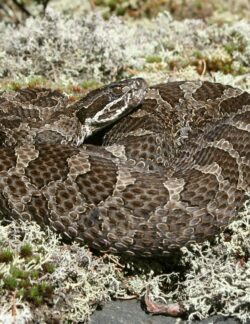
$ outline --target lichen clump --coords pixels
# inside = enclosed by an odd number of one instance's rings
[[[14,80],[23,84],[33,79],[50,80],[62,87],[66,85],[78,85],[82,83],[107,83],[111,81],[132,76],[144,76],[151,83],[165,81],[170,77],[175,79],[180,78],[197,79],[201,77],[211,80],[215,79],[217,73],[230,74],[236,78],[249,72],[250,60],[249,56],[250,44],[250,24],[245,21],[239,21],[221,26],[216,23],[209,24],[201,20],[192,20],[176,21],[166,12],[149,21],[137,22],[132,25],[127,21],[114,17],[106,21],[98,14],[91,13],[83,17],[73,19],[48,10],[45,17],[30,18],[26,20],[25,24],[17,27],[0,23],[1,40],[0,47],[0,80]],[[192,74],[189,69],[193,67]]]
[[[48,273],[48,264],[44,263],[39,271],[36,266],[40,261],[39,257],[33,255],[32,246],[28,243],[24,243],[26,244],[20,246],[20,249],[17,253],[9,248],[0,250],[0,262],[3,266],[1,267],[8,266],[8,271],[6,274],[2,274],[1,278],[2,282],[2,289],[8,292],[15,292],[15,297],[22,297],[23,300],[30,301],[35,305],[39,305],[45,302],[47,298],[50,298],[53,292],[54,288],[45,282],[39,280]],[[29,270],[25,267],[26,262],[30,264]],[[18,264],[17,260],[21,260],[24,261]]]
[[[71,321],[75,322],[86,321],[97,306],[108,300],[121,289],[117,279],[120,275],[120,271],[113,259],[102,257],[96,258],[89,250],[74,244],[67,246],[62,244],[59,237],[49,230],[43,232],[36,223],[14,222],[7,226],[0,225],[0,289],[1,293],[0,300],[0,322],[10,322],[15,318],[18,323],[35,318],[41,321]]]

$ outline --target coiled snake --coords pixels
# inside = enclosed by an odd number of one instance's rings
[[[43,226],[47,225],[71,239],[82,241],[99,250],[141,256],[168,255],[185,245],[211,238],[236,217],[246,197],[250,182],[250,94],[230,86],[204,81],[171,82],[148,87],[143,79],[137,78],[110,84],[91,92],[85,97],[74,103],[59,92],[47,89],[36,89],[28,88],[10,92],[1,92],[0,100],[0,216],[34,220]],[[93,139],[103,133],[102,145],[93,144]]]

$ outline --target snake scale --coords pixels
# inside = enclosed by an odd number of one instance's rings
[[[26,88],[15,91],[1,91],[0,99],[0,217],[33,220],[43,226],[47,226],[61,233],[64,237],[86,243],[94,249],[133,256],[168,256],[184,246],[211,238],[235,218],[242,207],[250,184],[250,94],[230,86],[204,81],[182,81],[170,82],[149,87],[143,79],[136,78],[110,84],[90,92],[75,103],[58,91],[42,88]],[[101,145],[94,141],[101,137]]]

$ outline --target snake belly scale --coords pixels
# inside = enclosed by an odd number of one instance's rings
[[[250,182],[250,94],[230,86],[204,81],[185,81],[171,82],[148,87],[144,79],[136,78],[114,83],[95,90],[73,103],[60,92],[49,89],[26,88],[17,91],[1,92],[0,100],[0,217],[33,220],[44,226],[48,226],[67,237],[87,244],[95,249],[132,256],[163,256],[175,253],[180,247],[210,239],[234,219],[243,205]],[[87,138],[104,134],[102,145],[90,144]]]

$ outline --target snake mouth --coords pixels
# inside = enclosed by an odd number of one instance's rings
[[[89,128],[93,128],[93,133],[98,126],[98,129],[108,126],[119,120],[141,104],[144,99],[147,87],[146,81],[141,78],[135,78],[133,79],[125,80],[118,82],[111,83],[110,85],[89,92],[86,97],[82,98],[79,102],[75,103],[78,109],[76,116],[82,124],[88,125]]]

